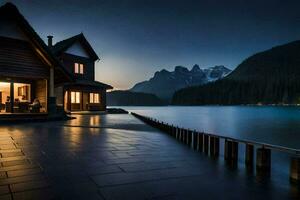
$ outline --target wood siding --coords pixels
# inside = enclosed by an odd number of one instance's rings
[[[63,86],[60,86],[55,88],[56,103],[58,105],[62,106],[64,102],[64,99]]]
[[[88,58],[78,56],[69,54],[63,53],[61,57],[61,59],[64,65],[69,72],[74,75],[75,79],[82,80],[87,80],[94,81],[95,79],[95,65],[93,60]],[[74,67],[74,63],[79,63],[84,64],[84,74],[75,74]]]
[[[1,76],[6,77],[24,77],[32,79],[47,78],[49,77],[49,66],[45,65],[39,57],[35,53],[31,44],[25,41],[2,37],[0,37],[0,72]]]
[[[41,105],[45,108],[47,108],[47,81],[45,80],[37,80],[35,84],[35,97],[40,100]]]

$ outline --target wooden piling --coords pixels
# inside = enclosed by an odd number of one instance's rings
[[[206,154],[208,154],[209,150],[209,136],[206,134],[205,133],[203,138],[204,140],[203,146],[204,152]]]
[[[193,149],[196,150],[197,150],[198,146],[198,133],[195,131],[193,131]]]
[[[271,170],[271,149],[267,149],[263,147],[257,149],[256,162],[256,168],[257,170],[269,173]]]
[[[238,142],[229,140],[225,140],[225,150],[224,157],[225,155],[225,160],[230,161],[237,161],[238,159]]]
[[[176,132],[175,137],[178,141],[179,137],[179,129],[180,128],[176,127]]]
[[[185,137],[183,138],[185,138],[184,143],[184,144],[188,144],[189,140],[188,142],[189,138],[188,135],[188,131],[189,130],[185,129],[184,130]]]
[[[181,143],[184,139],[184,132],[182,128],[180,130],[180,141]]]
[[[187,130],[185,129],[183,129],[184,137],[183,143],[186,144],[187,142]]]
[[[290,169],[290,180],[291,182],[296,184],[300,184],[300,157],[293,157],[291,158]]]
[[[173,126],[173,135],[172,135],[175,139],[176,135],[176,128],[177,127]]]
[[[214,157],[218,156],[219,154],[219,149],[220,141],[218,137],[210,136],[210,155]]]
[[[197,136],[198,142],[198,148],[197,146],[198,150],[198,151],[203,152],[203,142],[204,134],[202,133],[198,133],[198,138]]]
[[[253,167],[254,161],[254,146],[251,144],[246,144],[245,157],[245,163],[247,167]]]
[[[188,136],[187,135],[188,140],[187,141],[187,145],[190,147],[192,147],[192,130],[191,132],[188,128],[187,132]]]

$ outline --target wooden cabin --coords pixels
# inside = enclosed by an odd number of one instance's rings
[[[54,87],[55,84],[60,84],[66,81],[72,81],[72,77],[55,56],[51,52],[47,46],[13,4],[7,3],[0,8],[0,114],[17,113],[32,113],[41,112],[46,113],[50,112],[49,108],[54,107],[51,103],[55,104]]]
[[[86,39],[82,33],[80,34],[59,42],[52,46],[52,36],[48,36],[48,45],[52,50],[55,56],[62,62],[65,69],[73,76],[74,82],[67,82],[60,85],[55,88],[55,91],[57,99],[57,103],[63,105],[66,111],[104,111],[106,108],[106,90],[113,88],[109,85],[105,84],[95,80],[95,62],[99,60],[98,56],[89,43]]]
[[[106,110],[106,89],[111,89],[111,86],[95,81],[95,61],[99,59],[97,55],[92,48],[83,35],[81,34],[60,42],[54,45],[47,46],[18,10],[12,3],[7,3],[0,7],[0,114],[8,114],[21,113],[25,114],[38,113],[54,113],[59,105],[68,111],[93,110]],[[52,42],[51,36],[48,42]]]

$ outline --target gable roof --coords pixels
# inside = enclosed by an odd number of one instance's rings
[[[39,54],[48,65],[54,66],[55,69],[60,71],[67,79],[72,81],[73,79],[71,75],[62,65],[58,59],[55,56],[44,42],[35,31],[24,17],[19,11],[15,5],[11,3],[6,3],[6,4],[0,7],[0,16],[2,16],[10,18],[15,20],[22,28],[22,29],[27,37],[28,37],[30,41],[36,48],[37,53]]]
[[[79,42],[83,45],[85,49],[94,61],[97,60],[99,60],[99,57],[98,56],[92,47],[83,34],[84,33],[80,33],[80,34],[74,36],[56,43],[53,47],[52,50],[55,55],[58,55],[62,53],[68,49],[70,47],[77,42]]]

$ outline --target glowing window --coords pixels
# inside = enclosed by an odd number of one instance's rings
[[[77,75],[79,72],[79,65],[80,64],[76,63],[74,65],[74,71]]]
[[[80,103],[80,92],[71,92],[71,103]]]
[[[79,63],[74,63],[74,72],[77,74],[84,74],[84,65]]]
[[[80,64],[80,74],[83,74],[84,72],[84,65],[82,64]]]
[[[90,93],[90,103],[100,103],[99,97],[99,93]]]

